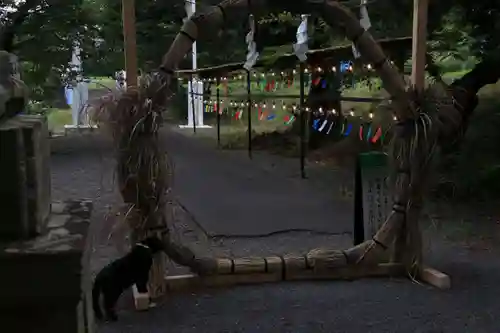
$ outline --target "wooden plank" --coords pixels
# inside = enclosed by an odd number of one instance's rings
[[[318,280],[352,280],[364,278],[387,277],[391,277],[404,276],[405,272],[404,265],[397,263],[385,263],[372,266],[349,266],[327,270],[315,271],[311,269],[299,272],[295,272],[292,274],[288,274],[286,280],[291,281]]]
[[[200,276],[193,274],[170,276],[165,277],[167,288],[170,292],[181,291],[192,291],[193,289],[206,288],[227,287],[232,286],[275,282],[284,281],[281,272],[274,272],[272,273],[262,273],[240,274],[220,275],[200,277]],[[406,272],[402,264],[387,263],[369,267],[363,266],[349,266],[319,273],[315,272],[310,269],[294,271],[287,275],[286,281],[311,280],[349,280],[367,277],[403,276]]]
[[[282,275],[280,271],[279,273],[261,273],[239,274],[231,274],[207,276],[201,277],[195,274],[191,274],[165,277],[167,288],[170,291],[190,291],[194,289],[205,288],[225,287],[229,286],[266,283],[281,281],[282,279]]]
[[[143,311],[148,310],[150,302],[149,301],[149,294],[147,293],[139,293],[135,284],[132,288],[133,292],[134,303],[136,310]]]
[[[417,91],[423,91],[425,84],[426,49],[427,37],[427,28],[428,10],[429,0],[414,0],[413,25],[412,48],[412,68],[411,81]]]
[[[443,290],[451,289],[451,280],[449,276],[435,269],[428,267],[423,267],[420,273],[419,279],[433,286]]]

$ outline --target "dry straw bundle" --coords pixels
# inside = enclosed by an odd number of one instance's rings
[[[163,150],[159,140],[159,130],[163,122],[163,115],[166,110],[166,106],[173,95],[170,89],[170,77],[166,78],[158,72],[140,77],[138,87],[131,87],[121,94],[110,93],[100,99],[93,108],[91,119],[108,134],[112,136],[115,147],[117,163],[116,169],[119,189],[124,201],[129,207],[124,219],[128,223],[128,227],[132,230],[133,241],[143,238],[152,233],[160,233],[165,243],[167,255],[178,264],[190,267],[194,272],[207,273],[214,269],[215,261],[211,258],[204,258],[198,259],[190,249],[180,244],[176,244],[172,242],[167,222],[167,202],[173,179],[173,167],[169,160],[167,153]],[[158,280],[163,279],[162,264],[155,268]]]
[[[117,165],[117,176],[120,192],[125,203],[131,205],[130,213],[135,213],[136,217],[129,219],[134,224],[130,226],[133,230],[143,230],[162,226],[165,196],[170,186],[172,172],[167,169],[167,155],[159,148],[158,131],[162,122],[162,114],[165,109],[165,104],[166,85],[161,83],[160,77],[146,76],[141,79],[138,87],[132,87],[120,95],[111,93],[101,98],[96,107],[93,119],[112,136],[116,151]]]

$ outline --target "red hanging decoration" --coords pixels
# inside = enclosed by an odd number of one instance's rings
[[[362,142],[363,138],[363,125],[360,125],[359,132],[359,138]]]
[[[376,132],[374,136],[371,140],[372,143],[376,143],[380,138],[382,136],[382,132],[381,127],[379,127]]]
[[[321,81],[321,79],[322,78],[318,77],[313,81],[313,85],[317,86]]]

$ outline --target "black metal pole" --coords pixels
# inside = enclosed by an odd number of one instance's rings
[[[304,180],[306,178],[305,167],[305,161],[306,139],[306,129],[307,115],[305,111],[305,92],[304,64],[302,61],[300,64],[300,120],[299,118],[300,124],[300,166],[301,176]]]
[[[191,97],[191,101],[193,126],[193,132],[196,133],[196,119],[195,104],[194,100],[193,81],[193,77],[191,74],[190,79],[190,83]]]
[[[251,75],[250,70],[247,70],[247,100],[248,122],[248,154],[250,159],[252,159],[252,112],[251,93]]]
[[[220,127],[221,115],[220,96],[220,77],[217,77],[216,97],[216,102],[217,108],[216,106],[217,113],[216,117],[217,121],[217,145],[219,149],[220,147]]]

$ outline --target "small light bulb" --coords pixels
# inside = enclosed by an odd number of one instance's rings
[[[372,119],[373,119],[373,115],[374,117],[373,113],[369,113],[369,118]]]
[[[351,116],[354,116],[354,112],[352,110],[350,113]]]
[[[320,68],[319,66],[317,69],[318,72],[321,72],[322,70],[321,66]]]
[[[334,109],[332,109],[332,114],[336,114],[336,110]]]
[[[272,108],[275,109],[276,107],[276,106],[273,102]]]
[[[309,112],[310,108],[309,110],[309,107],[306,107],[305,110],[307,112]]]
[[[367,67],[370,71],[372,69],[372,65],[370,64],[368,64]]]
[[[254,107],[256,107],[257,109],[258,105],[257,102],[256,104],[255,102]]]
[[[393,118],[394,121],[397,121],[397,117],[395,115]]]
[[[296,70],[294,68],[293,73],[294,74],[296,74]]]
[[[320,114],[321,113],[323,113],[323,109],[321,106],[319,109]]]
[[[284,75],[284,72],[282,70],[281,75]]]
[[[334,65],[332,68],[333,73],[334,72],[336,72],[336,68]]]
[[[304,68],[304,72],[307,73],[310,71],[306,68],[305,70]]]
[[[353,71],[353,66],[349,66],[349,71]]]
[[[266,108],[266,104],[264,102],[263,107],[264,108]]]
[[[284,110],[287,108],[285,104],[284,103],[282,109],[283,107],[283,111]]]

